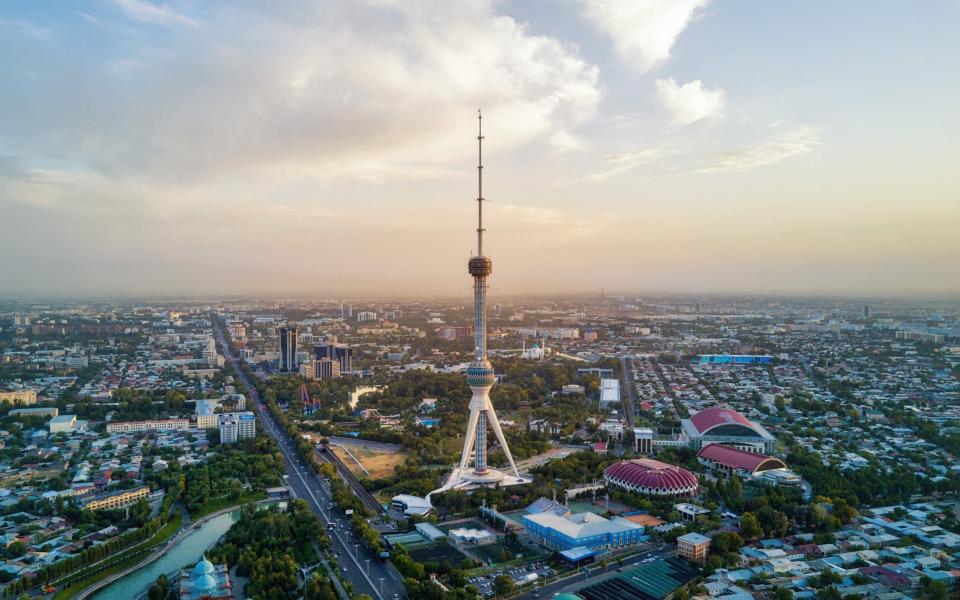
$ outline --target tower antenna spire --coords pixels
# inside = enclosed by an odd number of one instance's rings
[[[478,142],[478,196],[477,200],[478,204],[478,229],[477,227],[478,256],[483,256],[483,247],[482,249],[484,227],[483,229],[483,213],[482,204],[484,200],[482,189],[482,171],[483,167],[482,162],[482,142],[484,138],[482,134],[482,114],[480,109],[478,109],[478,134],[477,138]]]

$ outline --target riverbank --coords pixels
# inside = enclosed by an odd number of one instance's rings
[[[130,548],[124,549],[119,552],[120,556],[129,555],[118,563],[97,569],[99,564],[108,563],[113,559],[107,558],[63,578],[68,580],[76,575],[80,574],[80,579],[73,581],[54,595],[53,600],[59,600],[71,598],[73,594],[91,581],[96,581],[132,563],[143,553],[148,553],[171,538],[182,526],[182,516],[181,524],[172,519],[157,531],[154,536]],[[87,571],[91,571],[90,576],[82,576]]]
[[[148,566],[176,549],[190,534],[210,521],[223,515],[239,509],[245,502],[241,502],[224,507],[209,513],[181,528],[171,540],[158,550],[154,549],[149,555],[134,563],[126,565],[119,565],[99,573],[97,579],[92,581],[88,580],[81,582],[82,587],[72,586],[61,591],[54,596],[54,600],[65,600],[69,598],[85,599],[89,598],[102,589]],[[276,501],[267,499],[263,499],[253,502],[258,505]]]

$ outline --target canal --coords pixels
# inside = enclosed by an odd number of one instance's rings
[[[90,598],[94,600],[134,599],[144,592],[161,574],[166,574],[197,562],[204,553],[239,519],[240,513],[239,509],[215,517],[204,523],[197,529],[192,530],[174,547],[169,550],[164,556],[125,576],[99,591]]]

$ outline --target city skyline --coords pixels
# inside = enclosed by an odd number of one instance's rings
[[[306,3],[266,9],[250,3],[221,6],[119,0],[85,5],[14,2],[0,8],[1,65],[12,90],[0,100],[8,125],[0,138],[0,219],[9,225],[0,243],[0,296],[375,295],[467,297],[462,275],[473,190],[461,174],[472,167],[470,117],[479,106],[491,123],[487,162],[499,175],[489,187],[490,244],[498,249],[498,277],[490,296],[621,293],[896,296],[960,294],[957,184],[952,173],[957,141],[943,134],[956,124],[960,86],[943,76],[960,56],[950,26],[959,15],[956,4],[899,5],[809,3],[791,6],[700,0],[670,3],[569,1],[549,8],[535,3],[327,3],[321,11]]]

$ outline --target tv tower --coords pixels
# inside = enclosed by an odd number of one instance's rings
[[[482,131],[482,115],[478,110],[478,191],[477,254],[469,260],[468,270],[474,281],[474,313],[475,345],[474,358],[467,370],[467,383],[473,392],[469,406],[470,412],[461,460],[458,468],[454,470],[444,488],[456,487],[460,484],[490,484],[499,483],[507,485],[527,482],[519,474],[504,436],[489,395],[490,390],[495,381],[494,371],[487,357],[486,304],[487,278],[492,272],[492,260],[483,254],[483,185],[482,144],[484,138]],[[508,460],[513,472],[511,476],[489,467],[487,463],[487,425],[490,425]],[[473,469],[467,467],[472,453],[474,460]]]

